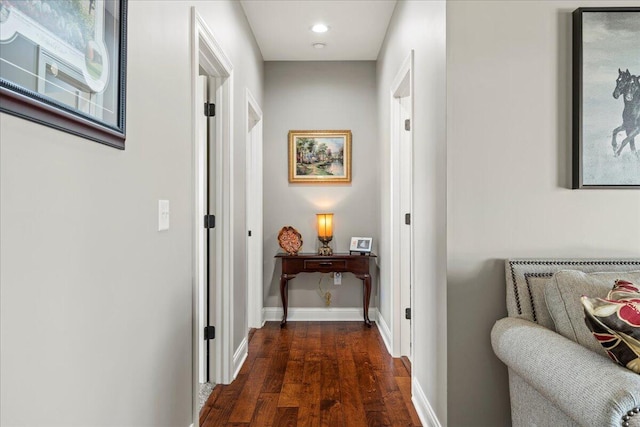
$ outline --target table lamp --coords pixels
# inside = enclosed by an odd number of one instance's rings
[[[332,239],[333,235],[332,227],[333,217],[333,213],[323,213],[321,214],[317,214],[318,236],[323,245],[319,248],[318,253],[320,255],[332,255],[332,250],[328,244]]]

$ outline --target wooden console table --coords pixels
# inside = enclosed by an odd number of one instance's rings
[[[377,256],[373,254],[367,255],[336,254],[328,256],[324,256],[308,253],[303,253],[296,255],[290,255],[283,253],[277,253],[276,258],[282,259],[282,272],[280,280],[280,290],[284,313],[281,323],[281,327],[286,325],[288,308],[288,282],[292,279],[299,273],[304,273],[319,272],[323,273],[336,272],[350,272],[363,281],[363,299],[364,321],[367,326],[371,328],[371,321],[369,320],[368,313],[371,291],[370,260]]]

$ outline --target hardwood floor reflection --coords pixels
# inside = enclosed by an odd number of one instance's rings
[[[262,427],[307,426],[348,427],[371,426],[421,426],[411,400],[411,384],[408,361],[389,357],[376,325],[369,329],[361,322],[289,322],[283,330],[277,322],[268,322],[262,329],[251,331],[248,357],[235,381],[229,385],[216,387],[200,412],[200,426],[205,427],[240,426]]]

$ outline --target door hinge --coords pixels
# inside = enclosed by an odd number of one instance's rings
[[[206,229],[210,229],[215,228],[215,215],[205,215],[204,218],[204,226]]]
[[[214,117],[215,115],[215,104],[213,103],[205,103],[204,106],[204,115],[207,117]]]
[[[215,339],[215,326],[206,326],[204,329],[204,340],[208,340]]]
[[[250,230],[248,230],[248,236],[251,237],[252,235],[252,231]]]
[[[406,225],[410,225],[411,223],[411,215],[410,213],[406,213],[405,216],[405,223]]]
[[[411,130],[411,126],[410,119],[406,119],[404,123],[404,126],[406,131],[410,131]]]
[[[411,319],[411,308],[406,308],[405,311],[405,319]]]

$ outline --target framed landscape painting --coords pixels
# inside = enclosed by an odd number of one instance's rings
[[[290,130],[289,135],[289,182],[294,183],[351,183],[351,130],[326,130],[320,131]]]
[[[117,148],[124,149],[125,135],[126,57],[126,0],[0,0],[0,111],[26,119]]]
[[[573,14],[573,189],[601,188],[640,188],[640,7],[621,8],[578,8]]]

